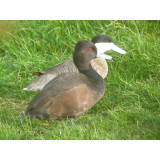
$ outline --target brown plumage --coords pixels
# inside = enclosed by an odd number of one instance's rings
[[[76,45],[73,57],[74,62],[80,73],[76,72],[69,72],[58,75],[57,77],[49,82],[35,97],[30,103],[25,113],[26,116],[30,116],[32,118],[36,118],[55,119],[61,119],[69,117],[75,117],[83,113],[92,107],[96,103],[101,99],[104,94],[105,90],[105,84],[103,78],[92,68],[91,63],[92,59],[96,58],[97,54],[97,50],[94,44],[90,42],[86,41],[79,41]]]

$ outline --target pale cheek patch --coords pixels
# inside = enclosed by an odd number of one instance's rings
[[[104,52],[111,50],[111,49],[113,45],[113,43],[97,43],[95,44],[97,48],[97,56],[98,58],[102,58],[111,60],[112,58],[112,56],[106,55],[105,56]]]
[[[98,52],[98,53],[103,54],[103,53],[112,49],[113,43],[98,43],[94,44],[96,45]]]
[[[102,42],[104,43],[96,43],[95,46],[96,44],[98,54],[102,54],[101,55],[105,52],[111,50],[112,50],[118,53],[122,54],[126,54],[126,51],[125,51],[119,47],[114,44],[112,41],[111,43],[105,42],[107,43]]]

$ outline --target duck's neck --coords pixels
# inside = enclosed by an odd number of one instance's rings
[[[103,81],[104,81],[102,77],[93,69],[91,65],[89,65],[88,69],[79,69],[79,72],[87,76],[88,78],[97,83]]]

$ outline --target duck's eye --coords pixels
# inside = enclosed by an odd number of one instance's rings
[[[89,48],[90,53],[92,50],[92,48]]]

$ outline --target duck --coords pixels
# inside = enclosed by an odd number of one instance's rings
[[[73,62],[77,68],[79,72],[65,72],[59,75],[46,84],[43,88],[33,99],[29,104],[27,110],[26,108],[25,117],[36,118],[41,118],[49,120],[62,120],[68,118],[74,118],[82,114],[88,110],[96,104],[103,96],[105,92],[105,84],[104,80],[91,65],[91,61],[96,58],[100,57],[97,51],[95,44],[89,41],[82,40],[77,43],[74,50],[73,55]]]
[[[108,72],[108,67],[107,63],[105,59],[107,59],[111,60],[112,58],[112,56],[106,55],[103,53],[110,50],[112,50],[121,54],[126,54],[126,51],[125,51],[114,44],[114,43],[111,37],[102,34],[94,37],[91,41],[93,43],[94,43],[97,49],[97,53],[99,56],[99,58],[96,58],[91,61],[91,64],[94,69],[100,74],[103,79],[107,76]],[[33,91],[38,91],[42,90],[45,85],[51,80],[55,78],[59,75],[66,72],[79,72],[73,61],[73,58],[71,58],[49,68],[38,72],[33,73],[34,76],[38,76],[38,78],[36,79],[30,84],[25,88],[22,90]]]

